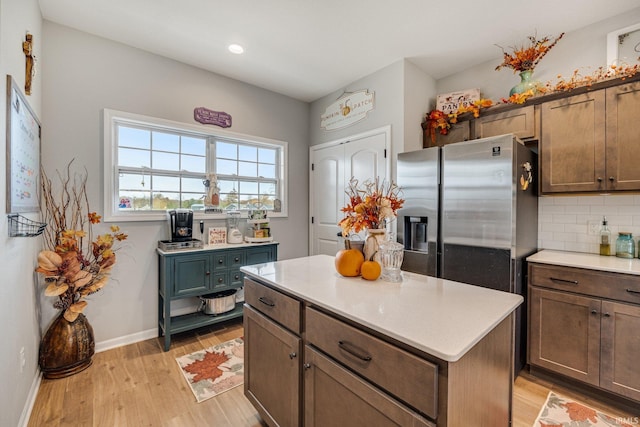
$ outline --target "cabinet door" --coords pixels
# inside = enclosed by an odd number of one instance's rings
[[[305,387],[304,406],[305,427],[344,426],[354,427],[429,426],[435,425],[413,412],[377,389],[308,346],[305,346],[305,362],[304,383]]]
[[[530,364],[542,367],[550,370],[597,386],[599,382],[600,348],[600,318],[601,300],[568,293],[558,292],[534,287],[530,287],[530,339],[529,344]]]
[[[431,138],[430,129],[423,130],[423,148],[438,146],[442,146],[453,143],[470,140],[471,136],[470,134],[471,126],[471,121],[462,121],[452,125],[447,134],[445,135],[440,134],[439,130],[435,130],[434,139]]]
[[[541,189],[543,193],[597,191],[606,190],[605,155],[605,90],[591,92],[543,103],[541,109],[541,121],[542,135],[539,149],[540,159]]]
[[[613,87],[606,89],[606,157],[607,183],[610,190],[640,190],[640,144],[638,144],[638,117],[640,117],[640,81]]]
[[[287,331],[253,309],[249,305],[244,305],[245,360],[245,374],[244,391],[246,396],[270,426],[291,427],[298,427],[300,423],[300,368],[299,357],[301,350],[301,339]]]
[[[245,265],[250,265],[268,262],[272,261],[276,261],[276,245],[262,245],[264,246],[252,247],[247,249],[245,254],[246,258],[246,262]]]
[[[538,129],[534,107],[530,106],[522,107],[504,112],[500,113],[481,116],[474,121],[475,132],[474,133],[476,138],[481,138],[512,133],[520,139],[538,138]]]
[[[638,367],[638,355],[640,355],[640,307],[626,304],[604,301],[602,305],[601,376],[600,385],[604,388],[624,396],[640,401],[640,371]]]
[[[185,255],[174,258],[174,274],[172,278],[172,283],[173,297],[181,297],[206,293],[209,291],[209,281],[211,273],[210,256],[203,254]]]

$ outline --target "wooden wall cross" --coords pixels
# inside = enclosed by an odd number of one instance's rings
[[[31,89],[32,79],[35,74],[35,66],[34,68],[35,57],[33,54],[33,34],[26,33],[25,42],[23,42],[23,51],[25,55],[26,59],[25,80],[25,91],[26,95],[31,95]]]

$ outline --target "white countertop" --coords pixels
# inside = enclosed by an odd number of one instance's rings
[[[207,244],[200,248],[183,248],[172,250],[163,250],[159,248],[156,248],[157,252],[162,255],[179,254],[179,253],[207,251],[229,249],[239,248],[246,247],[255,247],[265,245],[279,244],[276,240],[271,242],[260,242],[254,243],[244,242],[236,244],[225,243],[219,244]]]
[[[632,259],[620,258],[613,256],[601,256],[596,254],[552,250],[545,249],[527,258],[527,262],[531,262],[597,270],[620,273],[640,275],[640,259]]]
[[[391,283],[380,280],[367,281],[359,277],[347,278],[341,276],[335,271],[334,258],[325,254],[307,257],[242,267],[241,271],[277,288],[427,353],[449,362],[456,362],[469,350],[523,302],[522,296],[402,271],[403,283]]]

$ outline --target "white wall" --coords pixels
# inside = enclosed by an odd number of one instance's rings
[[[350,126],[338,130],[326,131],[320,127],[320,117],[327,107],[343,95],[342,89],[311,103],[309,137],[310,135],[310,146],[336,140],[391,124],[391,159],[392,163],[391,176],[395,179],[395,158],[398,153],[422,148],[421,129],[422,116],[426,113],[430,97],[435,97],[435,81],[407,60],[400,60],[346,86],[343,91],[354,91],[366,89],[375,92],[375,107],[366,118]]]
[[[404,144],[403,151],[411,151],[418,150],[423,148],[423,131],[421,125],[425,118],[425,114],[430,110],[430,100],[434,98],[436,94],[436,81],[421,70],[414,64],[405,60],[404,75]]]
[[[627,13],[597,23],[579,30],[567,33],[547,55],[543,58],[534,72],[535,78],[544,83],[548,81],[555,83],[559,74],[565,77],[570,77],[574,70],[579,69],[581,74],[588,75],[592,73],[602,66],[607,67],[606,43],[607,33],[640,22],[640,7]],[[498,101],[503,97],[508,97],[510,89],[521,80],[519,76],[509,69],[505,68],[497,72],[494,68],[502,62],[502,51],[496,46],[496,59],[492,60],[441,79],[437,80],[437,93],[446,93],[458,90],[472,88],[480,88],[482,97],[489,98]],[[514,40],[512,45],[517,45],[525,40]],[[531,25],[531,32],[535,33],[535,25]],[[435,105],[435,98],[432,103],[432,109]],[[558,34],[548,34],[554,37]]]
[[[43,91],[43,164],[50,176],[63,168],[71,158],[89,171],[88,190],[91,208],[102,211],[102,173],[103,169],[102,142],[102,109],[108,108],[193,124],[193,108],[202,106],[229,113],[233,119],[231,131],[289,142],[289,218],[272,218],[271,226],[275,239],[280,242],[279,260],[307,255],[308,185],[308,104],[234,80],[98,37],[46,21],[42,24],[44,34],[42,71]],[[118,260],[110,283],[99,293],[92,296],[85,312],[94,330],[97,344],[142,332],[154,333],[157,329],[157,241],[168,238],[167,224],[163,221],[145,223],[135,222],[119,223],[122,230],[130,236],[124,248],[118,252]],[[214,221],[207,221],[206,227],[214,225]]]
[[[573,197],[555,196],[541,197],[539,201],[539,248],[557,249],[582,252],[599,253],[596,236],[588,234],[588,221],[601,221],[603,214],[607,216],[615,240],[618,231],[629,231],[640,238],[640,197],[629,195],[594,195]],[[606,43],[607,33],[640,22],[640,7],[625,14],[605,20],[585,28],[566,34],[550,52],[543,58],[535,72],[537,79],[543,82],[550,81],[555,82],[558,74],[568,77],[578,68],[583,75],[589,75],[602,66],[606,68]],[[496,59],[436,81],[437,93],[443,93],[470,88],[480,88],[482,96],[496,100],[508,96],[509,89],[519,82],[519,77],[509,70],[493,71],[501,61],[501,51],[496,47]],[[435,98],[431,104],[431,109],[435,104]],[[520,42],[514,39],[514,44]]]
[[[0,269],[2,276],[0,283],[0,324],[4,325],[0,350],[0,420],[1,426],[16,426],[22,423],[28,410],[25,406],[38,383],[38,358],[39,338],[37,295],[40,290],[35,288],[34,271],[37,256],[42,238],[8,237],[8,222],[5,215],[0,221]],[[11,74],[24,94],[25,70],[25,56],[22,50],[22,45],[27,31],[34,35],[34,53],[40,60],[42,53],[42,21],[37,0],[0,0],[0,7],[0,94],[0,132],[3,142],[6,129],[6,75]],[[32,95],[26,98],[36,114],[41,118],[42,85],[40,76],[36,76],[32,86]],[[6,193],[6,177],[3,171],[0,175],[0,199],[5,207]],[[6,167],[6,149],[0,149],[0,164]],[[23,347],[26,365],[21,368],[20,351]],[[37,220],[38,214],[23,214],[29,218]],[[4,206],[1,212],[7,212]]]

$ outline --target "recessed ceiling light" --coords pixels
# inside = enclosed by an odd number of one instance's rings
[[[244,48],[241,46],[237,44],[232,44],[228,46],[228,50],[231,52],[235,54],[241,54],[244,52]]]

